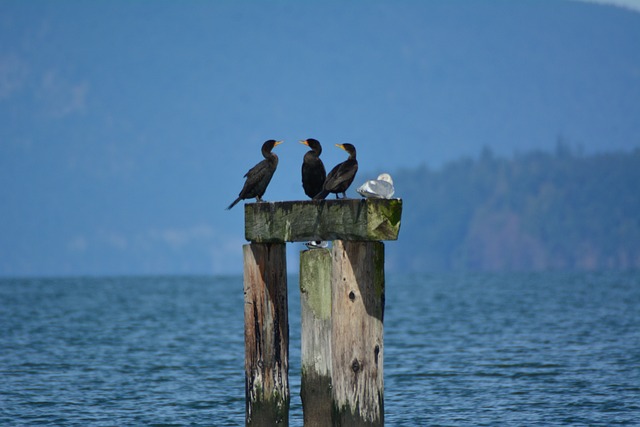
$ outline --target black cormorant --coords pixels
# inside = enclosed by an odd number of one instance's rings
[[[322,191],[313,197],[315,199],[324,199],[330,193],[335,193],[337,199],[340,192],[343,194],[343,198],[346,198],[346,191],[354,180],[358,167],[358,163],[356,157],[356,148],[351,144],[346,143],[344,144],[336,144],[336,146],[348,152],[350,157],[345,161],[335,166],[329,173],[324,183]]]
[[[326,171],[323,163],[320,157],[322,150],[321,144],[318,140],[310,138],[306,140],[301,140],[300,143],[308,146],[311,150],[304,155],[301,173],[302,175],[302,185],[306,195],[311,198],[322,191],[324,182],[326,178]]]
[[[246,179],[245,183],[237,199],[230,204],[227,208],[227,211],[241,200],[255,197],[257,202],[261,202],[267,187],[278,165],[278,156],[271,152],[274,147],[282,143],[283,141],[268,140],[263,145],[261,151],[265,159],[260,162],[248,171],[244,176]]]

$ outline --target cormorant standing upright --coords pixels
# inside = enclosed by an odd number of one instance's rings
[[[324,182],[326,178],[326,170],[320,156],[322,149],[320,142],[314,138],[310,138],[305,140],[301,140],[300,143],[308,146],[310,149],[304,156],[301,172],[302,176],[302,185],[305,193],[308,197],[312,198],[321,191],[322,191]]]
[[[267,140],[262,146],[262,154],[265,159],[260,162],[248,171],[244,176],[246,180],[238,198],[227,207],[227,211],[241,200],[247,199],[255,197],[257,202],[261,202],[267,187],[278,165],[278,156],[271,152],[274,147],[282,143],[284,141]]]
[[[356,148],[352,144],[347,143],[343,144],[336,144],[336,146],[348,152],[349,154],[349,158],[343,162],[335,166],[329,173],[324,183],[322,191],[313,197],[315,199],[324,199],[330,193],[335,193],[337,199],[339,193],[343,193],[343,198],[346,198],[346,191],[354,180],[358,167],[358,163],[356,157]]]

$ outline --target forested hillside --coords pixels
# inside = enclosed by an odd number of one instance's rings
[[[404,199],[403,222],[399,242],[390,244],[387,257],[390,269],[407,271],[472,270],[476,271],[575,269],[583,270],[640,268],[640,150],[592,155],[577,154],[561,143],[554,153],[532,152],[509,159],[496,157],[486,148],[477,159],[465,159],[450,163],[436,171],[425,167],[397,172],[394,176],[398,196]]]

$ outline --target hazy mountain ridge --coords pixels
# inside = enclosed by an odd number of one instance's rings
[[[369,177],[364,171],[392,172],[425,164],[440,168],[487,145],[500,157],[537,149],[552,150],[557,134],[582,145],[587,155],[610,150],[634,150],[640,146],[640,49],[640,14],[629,9],[571,1],[441,2],[267,2],[123,3],[116,7],[110,2],[2,2],[0,24],[0,139],[0,276],[135,274],[238,274],[242,271],[243,217],[241,209],[224,210],[243,185],[242,175],[261,158],[259,149],[264,139],[275,138],[288,141],[276,150],[281,162],[265,196],[270,201],[303,199],[299,173],[304,150],[297,140],[314,136],[324,144],[323,159],[328,169],[345,158],[334,143],[355,143],[361,168],[356,184]],[[424,230],[422,240],[405,233],[413,215],[424,214],[428,222],[444,220],[428,209],[412,212],[413,197],[408,198],[401,241],[389,245],[390,259],[399,247],[409,258],[395,257],[397,265],[408,266],[413,255],[435,244],[428,268],[521,264],[529,260],[489,262],[486,254],[496,252],[483,233],[511,223],[516,246],[526,246],[536,266],[573,265],[578,261],[557,261],[540,241],[549,231],[506,208],[498,212],[488,201],[480,212],[469,210],[496,185],[490,179],[477,194],[464,194],[438,181],[442,194],[430,194],[451,205],[443,228]],[[401,197],[408,182],[397,181]],[[456,211],[473,212],[473,217],[456,216]],[[417,257],[414,268],[423,268],[424,259]]]
[[[403,224],[399,243],[390,247],[389,262],[392,269],[425,270],[583,270],[640,268],[640,195],[637,190],[640,179],[640,148],[628,153],[620,152],[585,155],[575,153],[560,143],[554,153],[535,151],[509,159],[495,156],[488,148],[476,159],[467,158],[450,163],[437,171],[425,167],[397,172],[394,177],[399,196],[404,198]]]

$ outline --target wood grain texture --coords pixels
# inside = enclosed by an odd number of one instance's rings
[[[301,252],[300,257],[301,334],[301,351],[302,365],[301,388],[300,394],[302,401],[305,427],[332,426],[331,365],[331,274],[332,267],[331,252],[327,249],[313,249]]]
[[[244,264],[244,306],[245,328],[245,364],[246,426],[287,426],[290,399],[288,373],[289,332],[285,244],[271,244],[251,243],[243,246]]]
[[[338,200],[319,200],[276,202],[250,203],[245,204],[245,238],[252,242],[300,242],[312,240],[343,240],[366,241],[396,240],[400,229],[402,209],[402,199],[340,199]]]
[[[332,268],[332,373],[333,423],[337,426],[380,426],[384,425],[383,372],[383,363],[384,359],[383,342],[384,288],[384,245],[380,242],[364,242],[334,241],[332,252],[333,261]]]

